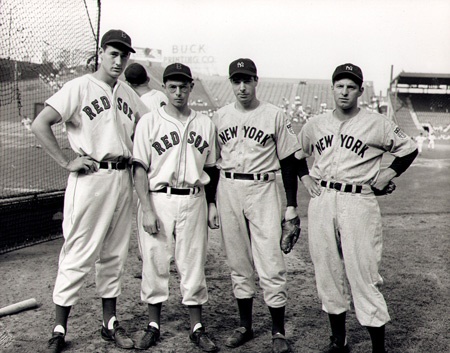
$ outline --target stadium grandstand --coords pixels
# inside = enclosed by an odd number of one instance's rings
[[[0,227],[2,231],[0,239],[0,253],[61,236],[63,197],[68,173],[58,166],[45,152],[30,131],[30,124],[44,106],[45,100],[62,87],[64,83],[83,74],[94,71],[97,64],[95,52],[98,38],[90,33],[90,26],[82,25],[87,29],[73,45],[73,54],[64,62],[53,62],[47,59],[38,63],[33,62],[22,55],[20,60],[0,54],[0,127],[0,145],[2,152],[0,174]],[[425,132],[435,134],[438,139],[447,139],[450,135],[450,75],[407,73],[402,72],[395,79],[391,79],[387,97],[377,97],[371,80],[364,83],[364,93],[359,101],[360,107],[385,113],[413,137]],[[260,77],[258,87],[258,97],[283,109],[291,120],[294,129],[297,133],[307,120],[334,107],[330,80],[295,78],[276,78]],[[191,95],[189,104],[192,109],[204,112],[211,116],[219,108],[235,100],[228,77],[196,73],[194,69],[195,87]],[[162,78],[165,66],[158,62],[131,60],[141,62],[149,73],[151,89],[162,90]],[[72,154],[63,125],[57,125],[54,131],[60,145],[68,155]],[[77,48],[90,42],[88,50],[81,52]],[[78,12],[86,11],[84,5],[79,7]],[[74,61],[73,57],[80,57],[80,61]]]
[[[331,86],[331,80],[270,78],[260,77],[258,85],[258,97],[263,101],[271,103],[280,107],[291,117],[294,127],[298,131],[304,122],[312,116],[319,114],[334,107]],[[194,72],[195,80],[195,88],[191,95],[189,104],[192,109],[204,112],[211,116],[215,110],[234,101],[234,97],[228,77],[198,74]],[[135,60],[145,67],[150,78],[150,88],[162,90],[162,77],[164,69],[160,63],[153,63]],[[375,96],[372,81],[364,82],[365,91],[360,101],[360,106],[369,109],[378,109],[379,98]]]
[[[438,74],[416,73],[401,72],[398,76],[391,80],[390,87],[388,91],[388,116],[396,121],[398,125],[402,127],[408,135],[414,137],[421,133],[426,134],[434,134],[437,139],[450,139],[450,74]]]

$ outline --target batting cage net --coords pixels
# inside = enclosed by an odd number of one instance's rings
[[[38,241],[61,233],[61,214],[63,194],[66,184],[68,173],[49,157],[31,132],[31,124],[33,120],[43,108],[45,100],[62,87],[64,83],[76,77],[95,70],[97,63],[97,51],[100,14],[100,0],[1,0],[0,27],[2,42],[0,49],[0,147],[1,151],[0,166],[0,253]],[[59,124],[53,127],[58,142],[68,156],[73,155],[63,125]]]

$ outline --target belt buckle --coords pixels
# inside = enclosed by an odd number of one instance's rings
[[[270,177],[273,175],[272,172],[264,172],[266,173],[261,173],[260,176],[259,180],[262,181],[267,182],[272,180],[274,179]]]

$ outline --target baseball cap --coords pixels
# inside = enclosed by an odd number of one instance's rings
[[[113,43],[117,43],[121,44],[129,49],[130,52],[135,53],[135,50],[132,48],[131,39],[124,31],[112,29],[112,30],[107,31],[103,36],[101,42],[101,48],[105,45]]]
[[[138,85],[142,84],[146,82],[148,78],[147,72],[145,69],[141,64],[137,63],[131,63],[126,69],[124,73],[127,82],[132,83],[130,84]]]
[[[163,74],[163,82],[166,82],[168,77],[175,76],[183,76],[187,78],[191,81],[193,81],[191,71],[189,67],[183,64],[179,63],[173,63],[166,67]]]
[[[257,69],[255,64],[251,59],[245,58],[241,58],[232,62],[229,67],[229,76],[230,78],[235,75],[238,74],[243,74],[251,76],[257,76]]]
[[[362,84],[363,80],[363,75],[362,71],[359,67],[355,65],[350,63],[348,63],[341,65],[336,67],[336,68],[332,76],[332,80],[333,84],[336,80],[343,78],[349,78],[353,80],[358,84]]]

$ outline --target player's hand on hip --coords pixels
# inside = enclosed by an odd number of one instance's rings
[[[219,220],[217,209],[216,205],[213,203],[209,203],[208,206],[208,226],[212,229],[218,229],[220,225]]]
[[[151,235],[155,235],[159,232],[160,228],[159,221],[153,211],[148,211],[143,213],[142,224],[145,231],[146,232]]]
[[[94,172],[98,171],[98,165],[96,161],[91,158],[87,156],[79,156],[73,160],[69,161],[65,168],[69,171],[72,172],[76,172],[83,171],[88,173],[90,172]]]
[[[304,175],[301,179],[301,181],[311,197],[313,198],[320,195],[321,193],[321,189],[317,180],[308,175]]]
[[[385,169],[381,169],[377,179],[374,184],[370,185],[373,187],[379,190],[383,190],[396,175],[396,173],[393,169],[389,168],[383,168]]]

